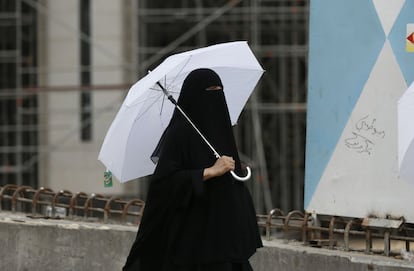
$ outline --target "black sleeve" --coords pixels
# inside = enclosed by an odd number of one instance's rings
[[[192,169],[188,168],[188,161],[191,150],[188,137],[186,137],[186,129],[181,127],[182,128],[171,129],[165,138],[165,141],[160,152],[159,158],[156,169],[154,173],[153,180],[160,183],[168,189],[169,196],[176,201],[171,204],[182,206],[188,204],[189,201],[192,195],[200,195],[203,191],[203,174],[204,168]]]

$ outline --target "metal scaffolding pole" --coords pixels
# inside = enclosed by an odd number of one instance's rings
[[[16,154],[16,185],[22,185],[23,183],[22,173],[23,169],[22,166],[24,161],[22,155],[23,150],[22,137],[23,113],[21,93],[22,91],[22,75],[21,71],[22,55],[22,4],[21,0],[17,0],[15,13],[16,19],[16,38],[15,42],[17,55],[16,56],[16,68],[15,87],[15,91],[17,95],[16,104],[16,146],[17,150],[15,154]]]
[[[262,130],[261,121],[260,116],[258,110],[258,92],[254,91],[250,99],[251,107],[250,113],[252,118],[252,122],[254,134],[254,137],[253,137],[257,147],[255,156],[258,161],[258,167],[260,174],[261,181],[255,183],[260,185],[259,190],[263,191],[258,195],[262,194],[264,198],[265,207],[265,211],[268,212],[274,208],[271,197],[270,190],[267,166],[264,149]],[[252,24],[251,31],[252,41],[251,45],[253,51],[260,47],[260,29],[258,7],[258,0],[252,0],[252,12],[251,14],[252,18],[251,20]],[[261,202],[261,198],[256,198],[255,201],[257,203]],[[260,205],[255,208],[260,208]],[[263,211],[259,209],[258,212]]]
[[[0,153],[0,165],[1,183],[13,183],[19,185],[27,184],[34,185],[37,178],[35,167],[26,167],[25,164],[35,152],[34,150],[37,144],[37,138],[36,134],[38,129],[37,125],[36,96],[29,96],[24,95],[24,88],[25,84],[32,84],[33,75],[25,73],[24,68],[26,67],[30,68],[34,65],[36,57],[33,48],[37,47],[34,37],[35,27],[33,23],[35,17],[30,8],[25,7],[23,0],[5,2],[1,4],[0,17],[0,28],[2,39],[0,46],[0,71],[2,75],[0,79],[1,128]]]
[[[206,17],[200,21],[188,30],[181,34],[181,35],[158,51],[151,57],[140,64],[142,68],[141,71],[146,69],[157,61],[177,48],[183,43],[192,37],[198,34],[204,30],[209,24],[213,22],[240,2],[242,0],[233,0],[235,1],[230,1],[226,4],[218,8],[211,14]],[[200,10],[199,6],[196,11]]]

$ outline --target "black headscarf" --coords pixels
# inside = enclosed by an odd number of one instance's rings
[[[136,239],[124,270],[176,270],[171,266],[180,265],[222,263],[246,263],[249,258],[262,244],[258,230],[255,212],[249,192],[242,182],[235,181],[229,173],[203,181],[203,170],[213,165],[217,159],[209,148],[178,110],[176,110],[154,153],[159,159],[151,181],[144,213]],[[236,163],[236,173],[240,173],[241,168],[226,102],[223,90],[206,90],[212,86],[225,87],[216,73],[209,69],[197,69],[190,73],[184,81],[178,103],[203,134],[221,155],[232,156]]]

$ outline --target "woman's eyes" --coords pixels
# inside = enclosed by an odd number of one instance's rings
[[[220,86],[211,86],[207,88],[206,89],[206,90],[211,91],[218,90],[222,90],[222,87]]]

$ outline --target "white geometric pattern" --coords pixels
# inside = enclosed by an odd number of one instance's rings
[[[405,0],[373,0],[373,3],[376,9],[378,16],[380,20],[386,36],[388,36],[389,33],[405,2]],[[392,4],[389,3],[392,2]]]

